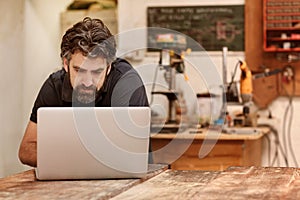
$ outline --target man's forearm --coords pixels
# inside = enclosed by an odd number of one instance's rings
[[[35,167],[37,166],[37,124],[33,122],[30,121],[28,124],[19,149],[19,158],[22,163],[30,166]]]
[[[22,163],[30,166],[35,167],[37,166],[37,146],[35,142],[31,142],[33,143],[27,143],[25,147],[21,147],[19,153],[19,158]]]

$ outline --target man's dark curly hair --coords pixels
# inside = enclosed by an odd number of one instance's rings
[[[86,17],[81,21],[77,23],[67,30],[65,34],[62,39],[61,46],[61,53],[60,55],[62,59],[66,58],[69,62],[71,58],[71,55],[75,53],[76,51],[80,51],[85,56],[97,57],[99,56],[105,58],[109,64],[115,59],[116,49],[116,43],[114,38],[110,31],[103,22],[99,19],[91,19],[90,17]]]

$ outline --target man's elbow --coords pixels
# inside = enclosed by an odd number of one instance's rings
[[[22,164],[27,164],[26,154],[25,154],[23,149],[22,146],[20,146],[18,154],[19,159]]]
[[[33,155],[21,145],[19,149],[18,156],[21,163],[25,165],[28,165],[32,167],[36,167],[37,163],[36,164],[36,159],[34,157],[34,155]]]

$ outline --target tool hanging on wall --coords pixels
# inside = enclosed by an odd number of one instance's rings
[[[231,77],[231,80],[229,84],[227,84],[226,93],[226,102],[234,102],[238,103],[239,101],[239,96],[237,84],[234,80],[237,70],[239,63],[240,62],[238,62],[235,67],[234,71]],[[223,78],[224,80],[226,79],[226,75],[225,74]],[[223,84],[226,84],[226,80],[225,83]]]
[[[246,62],[244,61],[239,61],[240,65],[241,72],[240,83],[240,92],[243,105],[244,103],[252,101],[252,94],[253,90],[252,81],[252,75],[251,71],[248,66]]]
[[[252,100],[253,92],[253,80],[264,77],[266,77],[282,73],[282,78],[284,83],[288,83],[292,80],[294,75],[293,72],[293,67],[289,65],[281,69],[275,69],[271,71],[267,68],[261,73],[252,74],[251,70],[250,69],[245,61],[239,61],[238,64],[240,67],[241,72],[240,81],[240,96],[242,101],[243,107],[242,121],[243,121],[242,125],[245,126],[256,126],[257,116],[256,117],[257,108],[256,106]],[[234,76],[236,72],[235,70],[234,74]],[[235,69],[236,70],[237,66]],[[233,77],[232,80],[233,82]]]
[[[235,124],[233,125],[246,126],[256,126],[256,109],[254,104],[252,101],[252,94],[253,90],[252,81],[252,73],[247,64],[245,61],[238,61],[235,67],[234,72],[231,78],[231,81],[228,86],[226,94],[226,97],[231,97],[227,101],[240,103],[239,97],[241,98],[243,106],[243,113],[241,113],[239,117],[234,119],[234,122],[238,122],[239,120],[239,123],[233,123]],[[237,84],[234,80],[237,70],[238,66],[239,67],[241,71],[240,80],[240,96],[239,94]]]

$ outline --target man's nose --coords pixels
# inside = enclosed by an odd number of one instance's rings
[[[91,74],[89,73],[85,73],[87,74],[83,75],[82,80],[82,84],[87,87],[91,86],[92,84],[93,86],[93,78]]]

